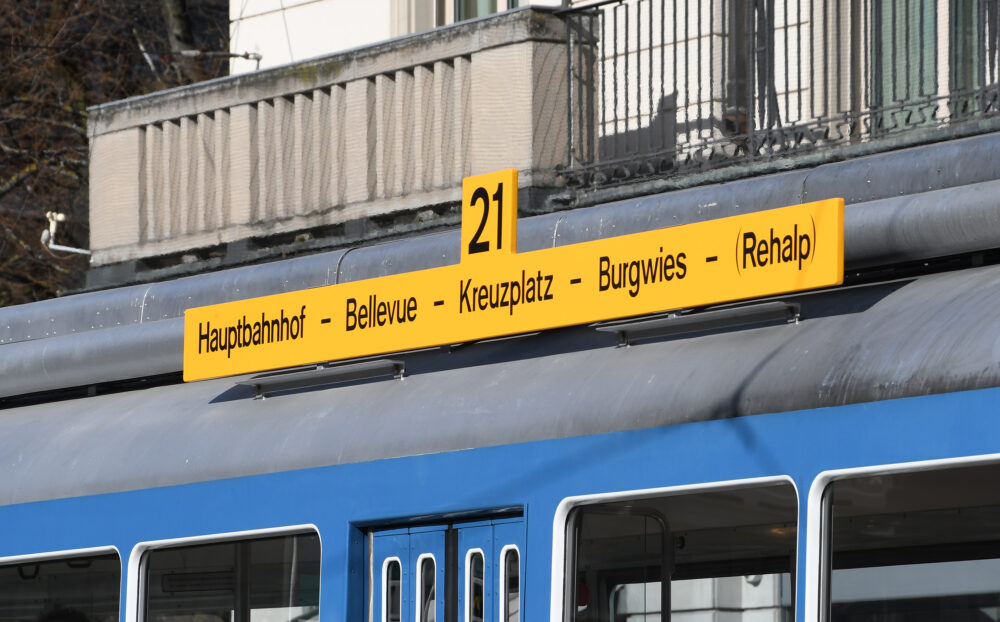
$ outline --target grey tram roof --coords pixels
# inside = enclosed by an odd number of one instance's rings
[[[256,401],[230,378],[25,405],[0,411],[0,505],[477,447],[996,386],[1000,383],[1000,340],[1000,264],[797,295],[803,321],[660,340],[626,348],[614,348],[614,339],[589,327],[572,327],[540,335],[408,355],[405,378],[305,390]],[[519,224],[518,250],[531,250],[837,196],[846,197],[845,246],[847,269],[854,270],[1000,248],[1000,188],[995,161],[1000,135],[985,135],[791,172],[522,219]],[[0,310],[0,398],[180,371],[184,308],[449,264],[458,261],[458,233],[449,232],[145,285],[92,293]],[[238,450],[219,452],[238,428]]]

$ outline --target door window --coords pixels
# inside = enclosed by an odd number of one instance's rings
[[[502,570],[501,581],[502,596],[500,600],[501,609],[500,622],[520,622],[520,557],[518,549],[512,546],[503,548],[501,566]]]
[[[824,492],[824,506],[827,517],[826,592],[825,619],[840,622],[866,622],[874,620],[919,620],[923,622],[966,620],[996,620],[1000,614],[1000,502],[1000,464],[944,468],[848,478],[832,482]]]
[[[418,564],[419,575],[417,588],[418,600],[418,622],[435,622],[436,618],[436,566],[434,557],[430,554],[425,554],[420,556]]]
[[[401,618],[402,603],[401,584],[401,569],[399,559],[392,558],[387,560],[383,577],[383,597],[385,617],[384,618],[385,622],[400,622]]]
[[[299,622],[319,619],[320,540],[316,533],[177,546],[151,549],[144,555],[144,622],[286,622],[293,619]]]
[[[772,484],[724,488],[585,504],[571,510],[567,524],[567,550],[564,609],[566,622],[658,622],[673,619],[724,619],[736,622],[763,619],[782,621],[792,619],[792,574],[796,553],[797,497],[792,484],[783,481]]]
[[[466,621],[471,622],[483,622],[484,610],[484,557],[482,551],[478,550],[469,551],[466,576],[466,586],[467,602]]]

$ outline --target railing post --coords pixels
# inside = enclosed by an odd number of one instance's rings
[[[567,52],[567,144],[568,151],[567,156],[568,167],[572,168],[582,162],[576,157],[574,146],[575,133],[574,120],[575,103],[574,98],[575,89],[574,70],[574,40],[577,27],[577,15],[570,15],[565,19],[567,30],[566,48]]]

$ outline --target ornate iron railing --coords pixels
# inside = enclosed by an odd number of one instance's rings
[[[569,133],[567,164],[562,175],[572,185],[601,185],[649,175],[672,175],[863,144],[871,151],[898,146],[900,136],[911,135],[932,141],[936,130],[952,135],[956,126],[1000,115],[1000,0],[648,0],[607,0],[564,12],[568,27]]]

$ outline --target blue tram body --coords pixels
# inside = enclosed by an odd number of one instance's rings
[[[558,511],[566,497],[633,490],[644,490],[784,477],[795,486],[799,502],[796,568],[800,590],[806,590],[809,508],[807,501],[823,471],[966,457],[997,461],[999,390],[989,389],[854,405],[513,444],[139,490],[10,505],[0,512],[5,557],[114,546],[127,569],[142,542],[315,527],[323,542],[321,612],[331,619],[363,619],[364,528],[413,518],[414,509],[438,522],[466,513],[485,515],[498,508],[522,508],[524,533],[524,609],[526,617],[543,620],[549,612],[553,586],[552,540],[560,535]],[[795,610],[800,619],[811,619],[801,598]],[[124,582],[121,600],[123,616],[128,614]]]
[[[694,334],[656,336],[627,347],[589,326],[403,355],[404,377],[284,389],[260,399],[233,378],[178,384],[180,316],[187,306],[319,284],[335,265],[350,279],[409,270],[454,258],[455,231],[346,253],[340,251],[163,283],[85,294],[0,313],[4,332],[0,462],[0,618],[22,621],[48,610],[83,609],[88,619],[130,622],[349,620],[443,622],[722,620],[998,619],[1000,589],[980,586],[1000,558],[1000,388],[1000,267],[981,234],[948,238],[938,227],[956,212],[922,206],[920,196],[908,202],[848,206],[846,257],[854,279],[845,287],[781,297],[802,309],[799,322],[707,329]],[[545,244],[558,226],[575,240],[594,218],[628,220],[663,210],[647,201],[525,219],[520,247]],[[978,180],[948,190],[958,208],[995,213]],[[746,190],[766,194],[797,179],[799,172],[744,182]],[[909,223],[925,243],[894,247],[890,227]],[[952,152],[934,146],[915,149],[913,159],[932,167]],[[981,148],[1000,146],[1000,136],[972,139]],[[100,582],[118,588],[102,600],[93,594]],[[98,312],[117,317],[89,331]],[[29,337],[28,316],[48,334]],[[849,175],[851,161],[821,172]]]

